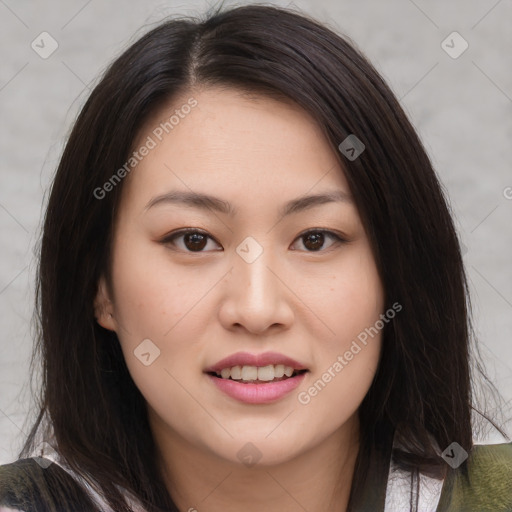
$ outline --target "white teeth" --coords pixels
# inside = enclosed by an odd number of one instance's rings
[[[242,380],[246,381],[251,380],[257,380],[258,378],[258,371],[257,367],[253,366],[243,366],[241,372],[241,376]]]
[[[293,368],[285,366],[284,369],[284,374],[288,377],[290,377],[293,373]]]
[[[264,367],[259,367],[257,371],[257,379],[263,381],[270,381],[274,379],[275,375],[275,373],[273,365],[268,365]]]
[[[277,365],[268,365],[263,367],[249,366],[239,366],[239,365],[229,368],[225,368],[220,371],[215,373],[219,376],[225,379],[239,380],[248,381],[258,380],[263,381],[271,381],[276,378],[291,377],[294,372],[294,368],[279,364]]]
[[[275,364],[274,370],[275,378],[280,378],[284,376],[284,365],[280,364],[276,365]]]
[[[230,371],[230,375],[232,379],[239,380],[242,378],[241,373],[241,367],[239,366],[233,366]]]

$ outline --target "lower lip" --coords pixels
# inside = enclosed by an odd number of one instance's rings
[[[244,403],[257,404],[265,404],[274,402],[282,398],[296,388],[303,380],[307,372],[300,374],[281,381],[260,384],[250,383],[245,384],[229,379],[222,379],[209,374],[206,374],[220,390],[229,396]]]

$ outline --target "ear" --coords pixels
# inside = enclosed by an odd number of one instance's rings
[[[99,325],[100,325],[106,329],[113,331],[117,331],[117,326],[114,315],[114,306],[109,294],[104,276],[102,275],[99,280],[98,284],[97,293],[94,302],[94,311],[95,317]]]

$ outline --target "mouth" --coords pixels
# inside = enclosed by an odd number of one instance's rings
[[[219,361],[215,364],[203,370],[215,388],[231,398],[247,404],[269,404],[277,401],[285,397],[301,384],[310,370],[303,364],[283,354],[275,352],[268,352],[257,354],[253,354],[245,352],[237,352]]]
[[[296,369],[282,365],[268,365],[264,367],[238,366],[224,368],[220,371],[210,371],[204,372],[215,388],[225,395],[241,403],[252,405],[261,405],[274,403],[286,397],[301,384],[309,371],[305,369]]]

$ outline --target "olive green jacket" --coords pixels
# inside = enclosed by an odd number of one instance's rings
[[[470,454],[467,464],[462,464],[459,468],[450,470],[444,482],[438,507],[436,512],[492,512],[512,512],[512,443],[493,445],[475,445]]]

